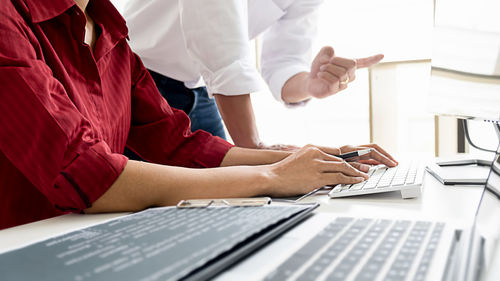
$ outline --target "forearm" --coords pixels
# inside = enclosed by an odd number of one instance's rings
[[[268,150],[262,149],[252,149],[237,147],[232,147],[226,154],[220,166],[222,167],[244,165],[255,165],[272,164],[280,161],[293,153],[289,151]]]
[[[305,72],[301,72],[293,76],[285,82],[283,86],[281,95],[283,100],[288,103],[296,103],[301,102],[310,98],[312,98],[310,94],[307,90],[306,84],[309,73]]]
[[[223,120],[235,145],[240,147],[255,148],[259,147],[260,141],[250,96],[249,94],[233,96],[227,96],[216,94],[214,96]]]
[[[174,205],[182,199],[236,197],[250,197],[264,194],[270,188],[272,175],[269,171],[269,165],[250,167],[246,166],[203,169],[193,169],[160,165],[137,161],[129,160],[124,170],[112,186],[84,212],[88,213],[112,212],[129,211],[137,211],[148,207]]]
[[[334,156],[339,154],[341,150],[336,148],[319,148],[311,146],[307,146],[292,154],[288,152],[245,149],[236,147],[229,150],[222,162],[221,166],[236,165],[243,165],[239,166],[197,169],[160,165],[129,160],[119,177],[106,192],[93,203],[91,207],[84,211],[88,213],[130,211],[137,211],[148,207],[174,205],[182,199],[221,198],[228,197],[249,197],[261,195],[268,195],[277,197],[303,194],[321,186],[335,184],[354,184],[368,178],[368,175],[360,171],[368,172],[369,166],[356,163],[349,164]],[[397,164],[388,159],[377,151],[378,145],[366,145],[374,149],[370,155],[382,162],[393,166]],[[342,147],[347,150],[353,147]],[[263,164],[256,166],[248,165]]]
[[[226,154],[221,164],[222,168],[200,169],[192,169],[180,167],[160,165],[137,161],[129,160],[122,173],[111,187],[97,200],[93,203],[92,207],[85,210],[86,213],[129,211],[136,211],[153,206],[175,205],[179,201],[183,199],[229,197],[250,197],[265,194],[273,185],[273,174],[267,164],[276,163],[289,156],[292,152],[265,150],[258,150],[233,147]]]

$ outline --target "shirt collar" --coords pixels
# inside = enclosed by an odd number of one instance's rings
[[[128,32],[125,21],[113,5],[112,3],[107,0],[90,0],[89,6],[87,8],[92,15],[94,21],[101,23],[105,26],[107,32],[115,39],[127,37]],[[25,0],[28,6],[31,16],[32,22],[38,23],[52,19],[62,14],[77,4],[72,0],[53,0],[49,1],[33,0]]]
[[[29,0],[25,0],[29,9],[31,16],[32,22],[37,23],[49,20],[63,13],[71,7],[77,4],[72,0],[59,0],[51,1]]]
[[[99,23],[104,27],[106,32],[115,40],[119,40],[128,36],[128,29],[126,23],[124,19],[121,15],[116,9],[114,5],[108,0],[90,0],[89,6],[87,8],[95,22]]]

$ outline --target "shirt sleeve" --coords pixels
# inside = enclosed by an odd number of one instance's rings
[[[3,115],[0,119],[0,149],[16,168],[57,208],[77,212],[87,208],[109,188],[122,171],[127,161],[126,157],[120,154],[112,153],[107,143],[103,141],[87,119],[79,112],[69,97],[64,87],[54,76],[50,68],[42,60],[36,59],[40,55],[22,30],[7,29],[0,26],[0,94],[0,111]]]
[[[179,0],[181,26],[188,54],[198,63],[209,94],[240,95],[262,90],[267,87],[252,61],[249,44],[247,15],[245,1],[195,0]]]
[[[318,14],[318,7],[324,0],[294,0],[290,5],[281,7],[285,14],[263,34],[262,40],[263,40],[261,60],[262,71],[262,75],[266,81],[273,95],[278,101],[282,101],[281,91],[286,81],[296,74],[303,72],[309,72],[312,59],[312,45],[316,34],[316,30]]]
[[[134,54],[132,64],[133,71],[132,104],[132,116],[130,132],[127,143],[128,147],[143,158],[154,163],[196,168],[207,167],[218,167],[229,149],[233,146],[221,138],[213,136],[207,132],[199,130],[193,133],[190,129],[190,120],[184,112],[170,107],[167,102],[158,91],[151,76],[138,57]]]

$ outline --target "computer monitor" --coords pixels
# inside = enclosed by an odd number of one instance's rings
[[[500,269],[491,267],[497,267],[500,263],[500,219],[500,144],[492,163],[489,176],[477,211],[469,244],[471,245],[467,269],[468,280],[485,280],[485,275],[489,272],[500,272]]]
[[[500,10],[500,0],[435,0],[435,8],[431,80],[429,106],[431,112],[442,115],[450,115],[467,119],[478,119],[496,122],[500,122],[500,22],[497,17]]]
[[[435,114],[453,116],[463,120],[464,132],[471,145],[476,147],[470,140],[467,127],[467,120],[482,120],[495,123],[493,125],[500,140],[500,22],[497,15],[500,10],[500,0],[435,0],[434,28],[429,103],[429,111]],[[489,165],[489,162],[475,159],[441,162],[428,166],[428,171],[445,184],[485,184],[488,169],[476,168],[482,165]],[[442,169],[442,167],[458,166],[462,167],[455,169]],[[464,170],[465,165],[474,165],[468,170]]]

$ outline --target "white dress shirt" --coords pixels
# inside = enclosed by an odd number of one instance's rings
[[[281,101],[281,90],[286,81],[297,73],[309,71],[312,57],[311,49],[316,30],[317,9],[322,0],[134,0],[127,0],[123,13],[128,25],[132,49],[140,55],[145,65],[150,69],[161,74],[183,82],[189,89],[205,84],[210,95],[214,93],[226,95],[238,95],[256,92],[265,88],[264,78],[275,98]],[[258,72],[253,61],[249,41],[263,32],[263,42],[261,62],[262,76]]]

